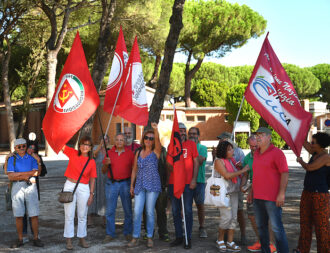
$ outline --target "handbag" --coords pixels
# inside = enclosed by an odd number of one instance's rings
[[[84,171],[87,166],[89,162],[90,158],[89,158],[84,167],[78,179],[74,189],[73,192],[67,191],[63,191],[63,187],[62,190],[59,194],[58,201],[61,203],[69,203],[73,201],[73,197],[79,183]]]
[[[227,192],[228,182],[223,177],[219,178],[215,178],[214,175],[214,167],[212,170],[212,174],[210,178],[208,178],[206,186],[205,195],[205,199],[204,204],[209,205],[211,205],[219,207],[229,207],[230,205],[230,197],[228,193]]]

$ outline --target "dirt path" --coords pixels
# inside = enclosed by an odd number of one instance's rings
[[[64,219],[64,215],[63,206],[57,202],[57,194],[61,189],[65,180],[63,176],[67,161],[63,160],[59,161],[45,161],[48,171],[47,177],[40,179],[41,194],[40,211],[40,237],[45,244],[45,248],[39,248],[33,247],[31,242],[27,243],[21,248],[17,250],[8,249],[11,242],[16,239],[16,233],[15,222],[11,211],[5,211],[5,205],[4,194],[6,186],[6,178],[1,172],[0,180],[0,252],[66,252],[63,235]],[[162,252],[188,252],[181,247],[170,248],[169,244],[158,240],[158,235],[155,233],[154,249],[147,249],[144,241],[140,241],[140,246],[129,250],[126,246],[127,243],[122,234],[123,211],[119,200],[116,217],[118,238],[113,242],[106,244],[101,244],[105,234],[105,230],[101,225],[103,220],[99,217],[96,218],[96,226],[92,228],[88,228],[88,235],[87,239],[91,247],[88,249],[83,249],[77,246],[78,240],[74,239],[74,252]],[[300,168],[290,167],[290,178],[287,193],[286,203],[283,209],[283,218],[285,228],[289,242],[290,251],[296,246],[299,234],[299,205],[304,175],[304,171]],[[198,236],[198,222],[197,218],[196,207],[194,207],[193,246],[190,252],[219,252],[215,246],[215,241],[217,237],[217,227],[219,215],[219,211],[214,207],[206,207],[206,227],[208,234],[208,238],[202,240]],[[252,244],[255,240],[251,225],[246,218],[247,228],[247,236],[248,244]],[[174,229],[172,216],[170,212],[168,223],[171,239],[174,239]],[[314,237],[311,252],[316,252],[316,243]],[[239,229],[235,234],[235,241],[239,242]],[[210,174],[210,163],[207,166],[207,178]],[[241,252],[248,252],[244,246]]]

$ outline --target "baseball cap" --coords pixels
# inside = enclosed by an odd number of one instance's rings
[[[269,128],[265,127],[259,127],[257,131],[255,132],[258,133],[265,133],[269,135],[271,135],[271,130]]]
[[[18,138],[20,139],[15,139],[14,143],[14,147],[15,146],[23,144],[26,144],[26,140],[22,138]]]
[[[232,134],[228,132],[224,132],[222,133],[218,136],[216,137],[219,139],[231,139],[232,135]]]
[[[179,129],[187,129],[184,123],[180,122],[179,125]]]

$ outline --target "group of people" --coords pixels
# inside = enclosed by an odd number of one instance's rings
[[[70,159],[65,173],[66,181],[62,191],[74,191],[73,201],[64,205],[65,218],[64,233],[66,240],[66,249],[73,250],[74,224],[75,210],[77,209],[79,246],[86,248],[90,247],[85,239],[87,235],[87,226],[93,224],[93,214],[104,216],[105,236],[103,242],[108,243],[116,238],[115,219],[118,197],[120,197],[124,213],[123,234],[128,242],[127,247],[138,246],[141,235],[141,223],[145,228],[146,247],[152,248],[155,228],[154,209],[156,213],[159,239],[169,243],[166,208],[170,202],[175,230],[175,237],[169,246],[174,247],[182,245],[186,249],[190,249],[192,245],[193,215],[193,201],[196,204],[199,224],[199,236],[206,239],[204,196],[209,189],[205,189],[205,164],[207,157],[207,148],[199,142],[200,133],[197,127],[190,128],[187,135],[187,129],[183,122],[179,124],[186,175],[186,179],[182,202],[173,195],[173,168],[166,160],[166,149],[161,146],[157,124],[152,122],[151,129],[144,131],[140,145],[134,142],[131,128],[125,128],[124,133],[118,133],[115,137],[114,147],[109,148],[109,136],[102,136],[99,145],[93,148],[91,137],[81,137],[77,150],[64,145],[62,151]],[[285,201],[285,194],[288,181],[288,166],[284,153],[271,143],[271,130],[262,126],[247,139],[251,152],[244,156],[243,151],[232,142],[230,133],[225,132],[218,136],[219,144],[213,151],[214,169],[214,177],[223,177],[228,183],[227,192],[230,197],[230,208],[221,207],[216,245],[220,252],[238,252],[242,249],[234,241],[235,227],[239,224],[241,235],[241,245],[246,243],[243,197],[247,195],[247,213],[257,239],[253,245],[247,247],[249,251],[276,252],[289,253],[288,243],[282,220],[282,207]],[[298,245],[294,252],[309,252],[311,243],[313,225],[315,228],[318,252],[329,253],[329,191],[330,157],[326,150],[330,143],[330,136],[324,132],[313,135],[311,143],[305,142],[304,147],[313,156],[307,164],[300,158],[296,159],[306,171],[300,210],[300,235]],[[13,182],[12,191],[13,211],[16,221],[18,240],[12,247],[19,247],[23,245],[23,218],[26,212],[30,218],[34,235],[33,245],[40,247],[44,246],[38,236],[38,225],[39,205],[35,178],[41,173],[41,161],[39,156],[26,154],[27,147],[25,139],[16,139],[15,144],[15,154],[8,157],[5,165],[9,180]],[[183,229],[183,214],[185,219],[186,232]],[[132,204],[134,198],[134,209]]]

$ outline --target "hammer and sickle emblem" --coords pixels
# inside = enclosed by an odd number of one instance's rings
[[[59,98],[62,102],[63,104],[64,102],[70,95],[71,93],[72,95],[72,91],[64,90],[63,88],[62,92],[62,96],[59,95]]]
[[[180,134],[178,132],[174,132],[174,145],[175,153],[173,155],[173,162],[176,162],[180,160],[180,156],[181,156],[183,152],[181,140]]]

